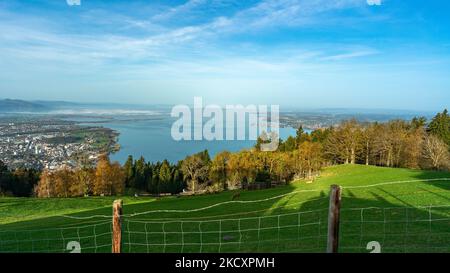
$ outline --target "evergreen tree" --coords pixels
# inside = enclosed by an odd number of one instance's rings
[[[420,129],[425,127],[427,123],[427,119],[424,117],[414,117],[411,122],[411,126],[413,130]]]
[[[333,129],[331,128],[328,128],[324,129],[319,129],[312,131],[311,136],[311,141],[313,142],[324,143],[329,136]]]
[[[133,182],[134,182],[133,187],[140,190],[145,190],[146,188],[146,163],[144,158],[142,156],[140,159],[135,162],[135,168],[134,166],[135,171],[135,174]]]
[[[13,179],[11,172],[9,171],[7,166],[1,160],[0,162],[0,195],[5,194],[8,192],[11,186],[12,182],[12,177]]]
[[[446,108],[442,113],[439,113],[433,118],[428,127],[428,131],[433,135],[437,136],[438,137],[442,140],[449,146],[450,146],[450,117]]]
[[[296,146],[299,147],[302,143],[306,141],[310,141],[310,139],[309,134],[304,131],[303,126],[301,126],[297,129],[296,134]]]
[[[169,192],[170,190],[170,185],[172,181],[172,178],[170,166],[167,160],[164,160],[164,161],[161,166],[159,171],[160,191],[164,193]]]
[[[133,156],[129,155],[127,160],[125,164],[124,165],[124,169],[126,180],[125,179],[126,187],[130,187],[135,184],[133,180],[135,176],[134,163]]]

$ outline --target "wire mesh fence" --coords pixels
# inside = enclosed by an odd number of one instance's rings
[[[0,231],[0,253],[75,253],[79,252],[90,253],[107,253],[111,251],[112,241],[111,243],[112,229],[110,220],[103,220],[88,224],[81,225],[74,227],[68,227],[48,229],[24,230],[12,230]]]
[[[124,219],[124,252],[141,252],[148,253],[152,252],[165,253],[235,253],[244,252],[248,253],[271,252],[324,252],[326,248],[327,216],[327,210],[318,210],[293,213],[244,218],[195,221],[185,221],[181,220],[157,222],[149,220],[142,220]]]
[[[355,208],[342,210],[341,219],[340,252],[366,252],[370,249],[370,243],[378,243],[379,252],[398,253],[430,252],[434,253],[439,252],[450,253],[450,206],[429,206],[425,207],[402,207],[380,208],[371,207],[367,208]]]
[[[300,194],[314,192],[309,190],[291,192],[258,200],[238,201],[228,201],[189,210],[152,210],[120,216],[121,252],[130,253],[302,253],[325,253],[329,242],[329,220],[330,212],[326,200],[329,196],[322,196],[323,192],[317,191],[318,196],[309,199],[312,206],[319,204],[319,209],[305,209],[295,197]],[[381,206],[388,203],[375,200],[372,204],[382,204],[378,206],[358,206],[368,202],[354,199],[355,192],[390,185],[394,187],[415,181],[402,181],[343,189],[343,205],[340,211],[339,234],[339,252],[346,253],[356,252],[361,253],[413,253],[417,252],[450,253],[450,205],[411,206],[406,204],[397,206]],[[87,217],[63,216],[71,221],[69,225],[58,228],[26,230],[0,230],[0,253],[110,253],[113,245],[113,215],[92,215]],[[255,209],[216,215],[204,212],[213,210],[218,207],[234,205],[243,206],[277,201],[289,199],[279,210]],[[411,186],[404,194],[411,198],[420,193],[421,188]],[[166,216],[166,218],[157,218],[155,214]],[[358,196],[365,195],[359,192]]]

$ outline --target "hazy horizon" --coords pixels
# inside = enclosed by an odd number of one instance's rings
[[[4,98],[0,97],[0,101],[5,100],[22,101],[46,105],[49,104],[63,110],[70,110],[72,105],[76,109],[80,108],[88,110],[103,109],[106,107],[116,110],[120,110],[122,108],[125,110],[132,110],[129,108],[134,108],[136,111],[145,110],[149,107],[153,108],[156,107],[166,109],[166,110],[171,108],[176,104],[164,103],[157,103],[153,104],[137,103],[104,102],[94,101],[86,102],[78,101],[44,100],[41,99],[31,100],[12,98]],[[340,112],[344,113],[361,114],[401,114],[434,114],[448,108],[429,110],[405,109],[397,108],[369,108],[347,107],[305,107],[280,105],[281,112],[290,113],[288,112],[321,113],[331,113],[335,114]],[[185,104],[190,107],[193,107],[193,103],[191,102]],[[219,106],[224,107],[227,105],[218,103]],[[207,102],[202,105],[206,106]],[[54,112],[57,109],[53,109]]]

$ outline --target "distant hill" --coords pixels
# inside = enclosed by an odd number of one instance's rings
[[[11,112],[38,112],[47,111],[51,109],[47,106],[40,103],[20,100],[6,99],[2,99],[4,100],[0,100],[0,112],[6,113]]]
[[[68,108],[68,109],[81,107],[81,105],[79,103],[63,101],[49,101],[37,100],[35,101],[31,101],[31,103],[41,105],[49,109],[55,109]]]

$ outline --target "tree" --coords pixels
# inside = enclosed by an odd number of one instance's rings
[[[131,187],[134,185],[134,181],[133,180],[135,176],[135,174],[134,161],[133,156],[129,155],[124,165],[125,179],[126,187]]]
[[[406,121],[402,120],[395,120],[388,123],[389,128],[388,131],[390,140],[392,147],[391,167],[402,167],[404,162],[402,156],[406,148],[406,144],[408,137],[410,134],[409,125]]]
[[[402,156],[404,153],[406,147],[406,143],[409,133],[410,135],[409,127],[410,129],[410,124],[402,120],[395,120],[389,122],[385,124],[379,125],[376,130],[376,136],[374,142],[374,152],[378,160],[378,164],[382,166],[391,167],[400,167],[403,163]]]
[[[118,162],[114,162],[111,166],[111,175],[110,177],[112,186],[111,195],[121,195],[124,193],[125,189],[125,174],[122,167]]]
[[[89,196],[89,195],[93,194],[93,187],[95,179],[95,173],[93,168],[88,168],[84,167],[75,171],[74,175],[74,179],[76,181],[71,185],[70,190],[72,196]]]
[[[160,193],[159,191],[160,187],[159,174],[160,164],[159,162],[155,164],[147,164],[148,173],[147,184],[147,188],[149,192],[154,193]]]
[[[444,141],[438,137],[434,135],[430,135],[425,139],[423,149],[423,157],[425,161],[426,167],[430,167],[435,170],[442,170],[449,167],[450,156],[449,154],[448,147]]]
[[[207,149],[195,155],[197,156],[202,160],[205,165],[209,165],[211,162],[211,158],[209,154],[209,151]]]
[[[370,161],[372,157],[374,147],[373,147],[378,127],[378,124],[374,123],[376,124],[370,124],[368,125],[362,130],[361,135],[361,139],[363,147],[363,151],[365,156],[365,163],[366,165],[370,165]]]
[[[300,144],[306,141],[310,141],[310,137],[309,134],[304,131],[303,126],[301,126],[297,129],[296,134],[296,139],[295,137],[296,143],[296,147],[299,147]]]
[[[20,197],[28,197],[32,195],[35,187],[39,181],[40,172],[36,170],[32,169],[26,169],[20,168],[12,171],[0,160],[0,195],[8,195]]]
[[[314,130],[311,134],[311,141],[314,142],[318,142],[323,144],[326,141],[333,129],[331,126],[330,128],[320,129]]]
[[[70,191],[72,184],[74,184],[74,173],[70,170],[66,168],[64,168],[53,173],[53,177],[52,175],[53,181],[54,193],[54,197],[62,197],[67,198],[71,196]]]
[[[245,151],[245,150],[238,153],[237,156],[238,163],[237,166],[239,170],[241,181],[239,182],[251,183],[255,183],[258,172],[262,169],[262,165],[259,159],[261,152]],[[269,154],[277,154],[275,153],[268,153]],[[266,153],[268,152],[264,152],[262,153]]]
[[[160,186],[158,191],[166,193],[170,191],[170,187],[172,182],[172,174],[171,170],[170,165],[167,160],[164,160],[159,170],[159,178]]]
[[[226,151],[225,151],[216,155],[212,161],[209,176],[213,183],[218,189],[222,190],[226,189],[227,175],[227,165],[230,157],[230,153]]]
[[[0,194],[5,194],[5,190],[10,180],[10,173],[6,165],[1,161],[0,162]]]
[[[27,169],[19,168],[12,172],[8,171],[9,175],[9,187],[5,188],[14,196],[21,197],[29,197],[32,195],[34,187],[38,183],[39,179],[40,172],[32,169]]]
[[[446,145],[450,146],[450,117],[446,108],[442,113],[438,113],[432,120],[429,125],[428,128],[429,133],[438,137],[444,141]]]
[[[414,130],[424,128],[427,124],[427,118],[425,117],[414,117],[411,122],[412,129]]]
[[[410,122],[410,127],[406,136],[404,140],[404,148],[402,149],[401,160],[401,167],[404,167],[412,169],[419,169],[421,164],[423,145],[424,140],[426,137],[426,118],[415,118]]]
[[[284,142],[280,140],[279,148],[278,150],[282,152],[289,152],[294,151],[297,147],[297,141],[295,137],[289,136],[285,142]]]
[[[330,132],[330,134],[325,143],[325,150],[328,156],[330,156],[332,160],[347,164],[355,164],[357,159],[358,154],[360,153],[363,147],[361,142],[362,136],[362,132],[361,127],[356,120],[352,120],[343,122],[339,127]]]
[[[137,189],[144,190],[147,188],[147,178],[146,174],[147,172],[147,168],[146,163],[144,157],[140,157],[140,159],[135,162],[134,173],[134,179],[132,179],[133,184],[132,186]]]
[[[95,174],[94,193],[96,195],[107,195],[109,196],[122,194],[125,188],[125,175],[120,164],[117,163],[111,164],[107,156],[105,156],[100,158],[99,162],[98,162]]]
[[[280,182],[284,182],[288,184],[294,175],[293,167],[293,162],[291,153],[275,153],[270,156],[272,156],[276,158],[274,169],[274,173],[277,179],[275,180]],[[304,142],[300,145],[303,145],[303,143],[307,143],[309,142]]]
[[[311,178],[314,172],[319,170],[323,164],[322,149],[322,144],[315,142],[303,142],[299,147],[299,148],[294,154],[296,170],[297,176]]]
[[[195,193],[197,189],[197,185],[208,178],[209,167],[203,159],[198,155],[189,156],[183,161],[182,165],[182,169],[185,179],[189,181],[189,189]]]
[[[53,180],[52,175],[48,170],[44,170],[41,175],[39,182],[36,186],[35,189],[35,195],[40,198],[49,198],[54,196],[54,190],[52,186],[53,184]]]
[[[185,184],[184,186],[183,176],[181,172],[181,170],[179,170],[178,166],[174,166],[173,171],[173,181],[171,189],[171,193],[176,194],[174,193],[179,193],[183,191]]]

